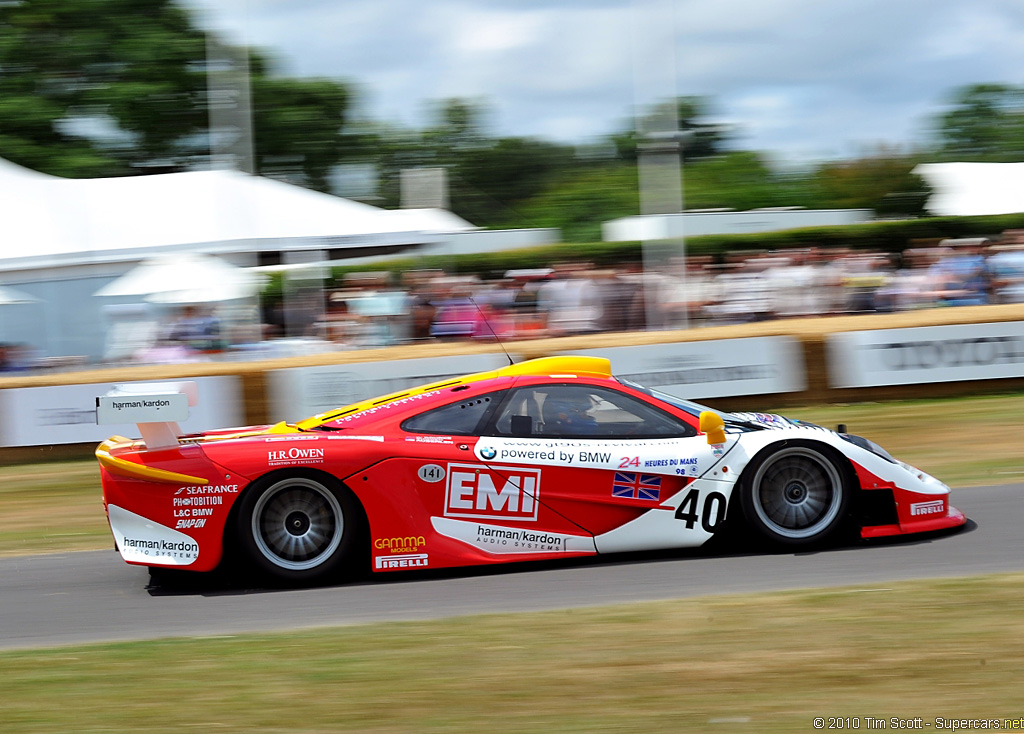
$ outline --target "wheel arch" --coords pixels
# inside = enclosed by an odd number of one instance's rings
[[[780,449],[796,446],[818,450],[833,460],[843,473],[844,477],[855,496],[862,488],[852,461],[838,448],[830,443],[815,439],[797,438],[785,438],[768,444],[757,451],[744,466],[736,483],[737,489],[755,472],[763,460]]]
[[[818,452],[835,466],[847,491],[844,513],[838,518],[838,527],[835,533],[829,532],[830,536],[834,534],[842,535],[850,528],[856,513],[861,493],[861,485],[852,460],[843,453],[840,448],[825,441],[812,438],[795,437],[786,437],[768,444],[759,449],[744,466],[734,486],[735,501],[730,501],[730,509],[735,508],[736,513],[734,521],[730,511],[730,518],[734,527],[745,521],[750,526],[750,520],[746,516],[746,498],[751,485],[759,469],[773,454],[788,448],[803,448]]]
[[[238,534],[239,516],[246,496],[262,487],[290,477],[302,477],[318,481],[348,495],[351,499],[356,510],[355,554],[366,569],[369,567],[370,548],[369,544],[370,530],[368,515],[361,499],[342,479],[329,472],[314,468],[313,467],[285,467],[268,472],[251,479],[232,504],[226,520],[222,537],[222,565],[229,564],[233,567],[239,567],[245,560]]]

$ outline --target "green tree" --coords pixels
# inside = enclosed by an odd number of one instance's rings
[[[685,162],[683,170],[684,206],[689,209],[728,208],[742,210],[761,207],[806,205],[808,194],[797,177],[776,173],[767,164],[761,154],[748,151],[734,151],[716,156]]]
[[[448,174],[450,208],[455,213],[480,226],[496,226],[500,223],[517,221],[519,207],[526,201],[543,191],[573,166],[575,157],[573,148],[531,138],[515,137],[491,137],[485,127],[486,109],[482,102],[456,98],[435,102],[433,123],[422,132],[379,126],[377,136],[377,163],[381,178],[381,192],[385,205],[396,206],[400,201],[399,179],[402,169],[424,167],[443,167]]]
[[[210,156],[208,72],[219,61],[207,59],[207,48],[230,51],[225,57],[248,57],[252,89],[255,159],[265,173],[325,191],[328,170],[346,157],[347,148],[344,127],[350,99],[349,88],[337,81],[292,79],[274,75],[266,58],[258,52],[233,48],[198,27],[186,9],[172,0],[22,0],[0,3],[0,156],[37,170],[64,176],[122,175],[139,172],[184,170],[204,164]]]
[[[683,160],[693,160],[721,154],[730,134],[729,127],[706,121],[713,104],[707,97],[685,96],[671,101],[657,103],[645,110],[639,123],[640,127],[661,127],[661,122],[676,119]],[[621,159],[635,161],[638,154],[637,122],[631,120],[626,128],[609,136]],[[674,114],[670,107],[675,104]]]
[[[930,189],[922,178],[912,172],[919,161],[916,157],[891,154],[883,150],[872,156],[859,159],[824,164],[817,169],[812,179],[814,195],[811,205],[823,208],[867,208],[880,215],[916,216],[922,214]]]
[[[453,209],[475,223],[492,226],[501,221],[516,221],[523,203],[546,189],[574,166],[574,154],[571,148],[535,139],[508,137],[492,141],[489,145],[463,151],[454,157],[451,191]]]
[[[438,158],[447,159],[459,151],[473,148],[486,144],[485,119],[487,111],[484,101],[461,98],[451,98],[433,102],[433,111],[434,124],[423,132],[423,144]]]
[[[576,168],[552,184],[544,192],[520,204],[518,226],[559,228],[564,240],[570,242],[588,242],[601,240],[601,223],[617,218],[639,214],[637,167],[617,161],[592,163],[582,168]]]
[[[343,132],[350,98],[348,89],[335,81],[324,79],[302,80],[259,76],[253,78],[252,88],[255,149],[258,173],[323,191],[329,190],[328,177],[331,169],[351,152]]]
[[[980,84],[959,89],[953,96],[952,108],[938,119],[937,130],[939,146],[937,157],[945,161],[1012,162],[1024,161],[1024,88],[998,84]]]
[[[157,164],[167,167],[195,153],[194,135],[203,128],[204,114],[196,101],[205,97],[205,75],[198,64],[204,59],[205,35],[192,25],[185,10],[170,0],[26,0],[0,6],[0,97],[5,101],[0,112],[0,154],[35,169],[72,175],[128,172],[134,167]],[[119,133],[107,138],[88,134],[89,123],[114,121]]]

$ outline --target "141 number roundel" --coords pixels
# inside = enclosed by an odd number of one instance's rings
[[[446,472],[444,468],[437,464],[425,464],[420,467],[418,471],[418,475],[420,479],[426,482],[433,483],[439,482],[444,480],[446,476]]]

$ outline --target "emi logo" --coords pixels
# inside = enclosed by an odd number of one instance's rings
[[[449,517],[482,518],[535,521],[538,517],[541,471],[516,467],[495,466],[455,463],[448,463],[445,515]]]

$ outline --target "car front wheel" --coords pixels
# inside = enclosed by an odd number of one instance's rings
[[[790,546],[807,545],[820,542],[833,535],[842,525],[846,516],[850,492],[844,469],[827,452],[811,446],[789,445],[768,454],[747,468],[742,487],[741,500],[746,519],[759,534],[773,543]]]
[[[246,554],[258,569],[276,580],[293,583],[318,581],[338,573],[352,551],[357,527],[357,505],[347,490],[328,479],[301,475],[271,477],[258,483],[245,494],[239,513],[238,537]]]

